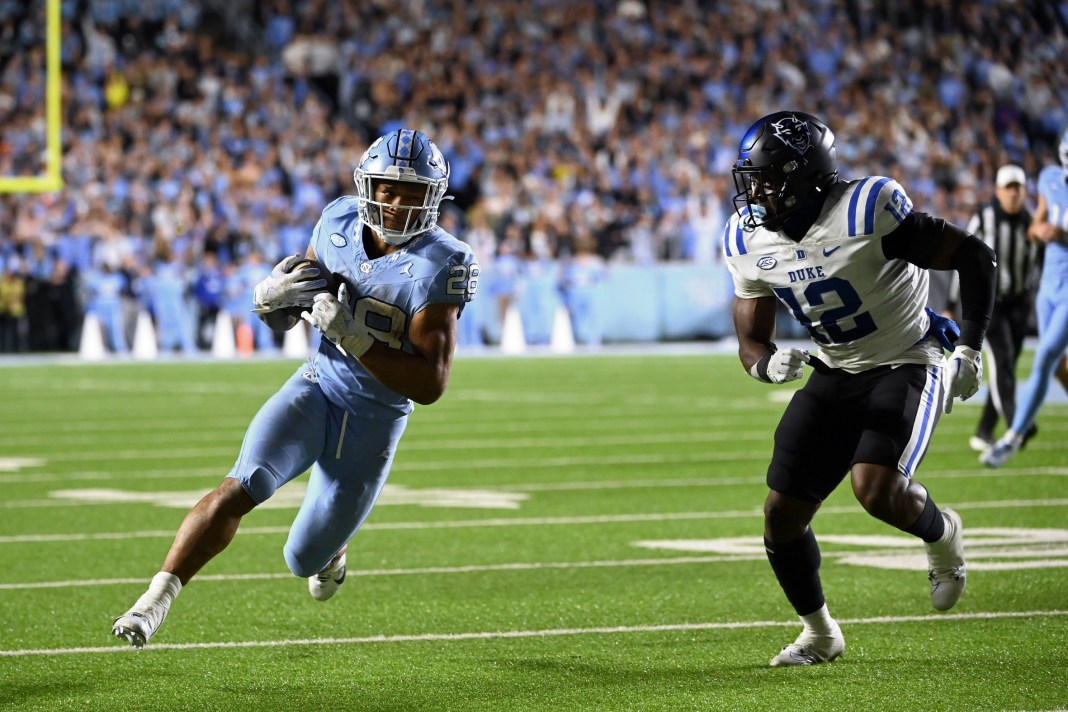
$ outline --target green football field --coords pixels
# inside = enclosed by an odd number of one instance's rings
[[[844,483],[826,503],[813,525],[823,549],[823,581],[831,612],[842,624],[848,646],[841,660],[812,668],[771,669],[767,661],[801,629],[767,565],[761,542],[764,481],[773,430],[793,387],[761,385],[745,375],[732,354],[505,359],[460,357],[447,396],[413,414],[387,489],[349,551],[349,580],[335,599],[317,604],[284,564],[281,551],[305,484],[302,476],[247,518],[232,545],[183,591],[158,635],[139,653],[110,637],[111,622],[139,596],[158,567],[186,510],[229,471],[250,417],[298,364],[282,362],[6,366],[0,375],[0,708],[23,710],[788,710],[1050,710],[1068,707],[1068,416],[1062,391],[1039,415],[1040,435],[1002,470],[984,470],[966,444],[980,410],[969,402],[943,418],[919,475],[940,505],[955,507],[964,518],[969,587],[955,610],[940,614],[930,607],[922,544],[866,515]]]

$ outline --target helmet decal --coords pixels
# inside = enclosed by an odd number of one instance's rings
[[[791,114],[776,122],[771,123],[774,137],[780,140],[786,145],[795,149],[798,153],[803,155],[811,145],[811,133],[808,122],[800,120],[795,116]]]

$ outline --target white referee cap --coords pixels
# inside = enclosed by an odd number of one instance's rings
[[[1026,185],[1026,175],[1024,169],[1018,165],[1008,164],[1000,167],[996,174],[996,187],[1005,187],[1014,184]]]

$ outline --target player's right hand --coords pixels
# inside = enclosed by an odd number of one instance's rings
[[[749,372],[751,376],[761,381],[779,384],[799,379],[803,374],[802,366],[807,362],[809,355],[807,351],[794,348],[788,348],[775,351],[754,364]]]
[[[310,266],[299,269],[294,269],[305,257],[300,253],[286,257],[276,265],[269,276],[255,286],[253,298],[254,306],[252,311],[258,313],[266,313],[282,308],[298,306],[312,307],[314,295],[328,284],[325,278],[312,279],[320,274],[318,268]]]
[[[344,353],[358,359],[364,355],[374,343],[374,339],[366,329],[354,318],[349,302],[347,284],[341,283],[337,296],[324,292],[315,295],[311,311],[305,311],[300,315],[303,319],[321,331],[324,337],[330,340]]]

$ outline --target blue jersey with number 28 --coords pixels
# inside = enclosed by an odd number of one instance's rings
[[[394,253],[374,259],[368,258],[362,238],[364,226],[358,216],[356,198],[347,196],[336,200],[325,208],[312,236],[311,245],[319,260],[349,284],[349,304],[357,321],[365,325],[375,338],[392,348],[415,353],[408,336],[411,319],[428,305],[441,303],[463,305],[475,296],[480,269],[469,246],[438,227],[415,237]],[[356,359],[344,354],[333,343],[323,339],[317,352],[309,361],[322,389],[331,401],[348,410],[370,417],[394,418],[412,412],[411,400],[380,383]]]

